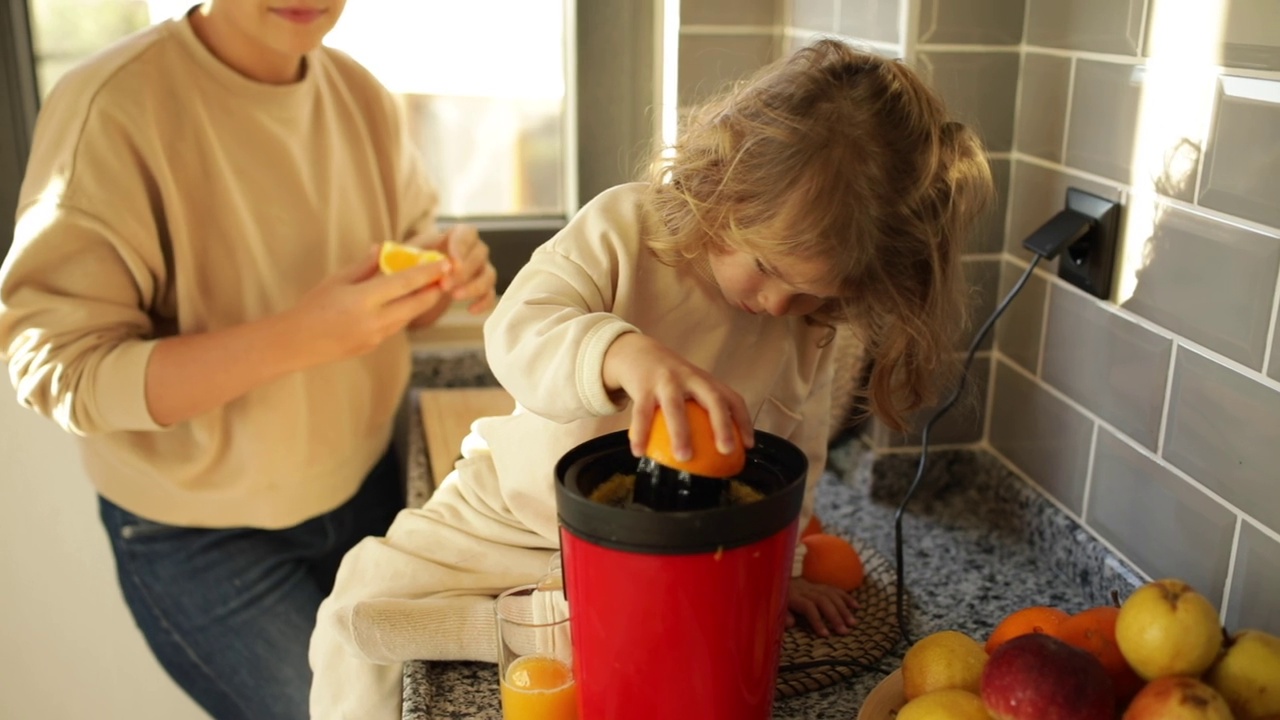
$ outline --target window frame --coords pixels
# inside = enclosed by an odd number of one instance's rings
[[[565,217],[473,219],[441,218],[441,224],[464,223],[476,226],[491,249],[491,259],[498,273],[498,291],[502,293],[536,247],[560,231],[580,206],[606,188],[634,179],[639,158],[620,154],[617,148],[649,150],[656,136],[657,118],[653,117],[657,10],[660,0],[568,0],[575,41],[566,55],[570,64],[568,78],[576,94],[567,102],[565,128],[573,151],[568,155],[569,171],[576,180],[566,200]],[[27,0],[0,0],[0,98],[12,112],[0,114],[0,158],[10,154],[19,161],[0,166],[0,226],[0,257],[7,255],[13,236],[14,206],[25,168],[39,102]]]
[[[30,147],[38,108],[38,93],[29,19],[25,0],[0,0],[0,97],[6,110],[0,114],[0,180],[0,259],[6,255],[13,237],[15,209]]]

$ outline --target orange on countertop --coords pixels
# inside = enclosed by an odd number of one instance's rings
[[[865,568],[859,555],[849,542],[839,536],[821,533],[817,533],[800,538],[806,547],[802,569],[802,577],[809,582],[828,585],[850,592],[861,586],[865,578]]]
[[[986,653],[991,654],[998,647],[1012,638],[1031,633],[1040,633],[1056,636],[1057,627],[1070,616],[1064,610],[1046,606],[1030,606],[1016,611],[1008,615],[994,628],[985,645]]]
[[[799,537],[803,538],[815,534],[820,534],[824,532],[824,527],[816,514],[813,514],[801,532]]]
[[[688,460],[682,461],[676,457],[666,419],[660,405],[656,411],[652,423],[645,455],[661,465],[671,468],[710,478],[730,478],[739,474],[745,466],[745,447],[735,426],[735,450],[727,455],[720,453],[716,446],[714,433],[708,411],[695,401],[689,398],[685,404],[692,454]]]
[[[1112,680],[1118,702],[1127,703],[1141,688],[1144,682],[1130,666],[1118,648],[1115,637],[1115,629],[1119,608],[1112,606],[1098,606],[1081,611],[1063,620],[1056,630],[1056,636],[1068,644],[1090,653],[1098,659]]]

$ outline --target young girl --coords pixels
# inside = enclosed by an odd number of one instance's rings
[[[564,453],[581,442],[628,426],[634,453],[642,454],[654,408],[681,419],[683,400],[691,397],[710,410],[721,447],[728,447],[736,425],[750,446],[753,427],[788,438],[807,454],[810,465],[802,523],[811,515],[813,489],[826,461],[834,323],[857,326],[874,365],[868,393],[872,413],[901,429],[907,414],[933,398],[938,381],[951,378],[948,362],[964,305],[960,268],[961,242],[993,192],[983,148],[971,130],[949,120],[941,103],[909,67],[826,39],[766,68],[739,88],[693,115],[671,161],[657,168],[649,182],[617,187],[596,197],[521,270],[485,327],[486,355],[497,378],[519,403],[513,415],[476,421],[456,467],[422,509],[401,512],[385,539],[367,539],[345,556],[332,594],[322,605],[311,647],[313,718],[393,718],[399,714],[402,660],[494,660],[493,596],[505,588],[537,580],[558,544],[553,466]],[[848,630],[854,605],[848,594],[795,577],[789,605],[820,632]],[[675,448],[689,451],[681,422]]]
[[[58,82],[41,109],[19,202],[13,247],[0,270],[0,352],[21,402],[76,436],[115,558],[121,590],[136,623],[162,666],[210,715],[221,720],[300,720],[306,717],[311,678],[306,654],[316,615],[345,551],[366,535],[384,533],[404,501],[389,438],[411,369],[405,326],[432,323],[455,298],[482,312],[493,302],[494,272],[476,229],[458,226],[441,236],[435,224],[436,201],[390,93],[352,59],[321,44],[345,7],[341,0],[295,7],[256,0],[204,0],[183,16],[145,29],[95,55]],[[434,245],[451,257],[447,276],[438,263],[391,275],[379,274],[373,246],[387,239]]]

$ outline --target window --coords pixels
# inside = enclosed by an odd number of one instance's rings
[[[440,216],[453,219],[532,217],[564,218],[572,204],[567,159],[566,0],[354,0],[348,3],[339,22],[325,43],[348,53],[368,68],[403,101],[411,135],[423,154],[428,174],[440,192]],[[193,0],[30,0],[34,51],[40,90],[43,96],[68,69],[101,48],[149,24],[182,14]]]
[[[354,56],[404,101],[410,130],[423,152],[429,173],[439,190],[442,216],[464,218],[525,216],[564,217],[569,206],[566,118],[566,0],[355,0],[347,4],[343,17],[325,42]]]
[[[343,18],[326,42],[354,55],[402,97],[428,172],[440,191],[444,219],[462,219],[478,225],[491,247],[501,290],[535,247],[558,229],[580,204],[607,187],[635,178],[637,149],[648,148],[656,136],[655,103],[658,0],[348,0]],[[127,34],[184,11],[199,0],[0,0],[0,106],[13,109],[13,118],[0,115],[0,257],[11,241],[13,209],[39,98],[73,65]]]

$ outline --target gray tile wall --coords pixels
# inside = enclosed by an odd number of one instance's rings
[[[678,104],[683,109],[700,103],[724,89],[727,85],[748,75],[779,56],[785,45],[784,16],[790,11],[776,0],[683,0],[680,5],[680,31],[678,54]]]
[[[986,319],[998,300],[1004,264],[994,257],[1004,248],[1005,224],[1014,170],[1012,160],[1019,67],[1019,53],[1026,0],[901,0],[904,5],[867,0],[838,0],[837,19],[842,32],[852,33],[855,19],[858,27],[872,26],[868,16],[884,17],[885,9],[908,10],[917,17],[904,25],[918,29],[910,43],[917,50],[908,59],[937,90],[957,118],[975,128],[987,147],[997,198],[996,205],[976,229],[967,246],[966,274],[973,293],[972,321],[963,336],[961,351],[968,346],[971,336]],[[939,420],[930,435],[930,443],[970,443],[982,440],[986,423],[986,403],[961,401]],[[869,436],[876,447],[908,447],[920,445],[919,431],[938,406],[932,406],[919,411],[914,419],[916,431],[903,436],[874,422]],[[969,374],[971,387],[990,387],[991,364],[985,352],[995,344],[994,331],[984,341]],[[882,28],[861,39],[882,40],[890,35]]]
[[[925,72],[961,118],[977,127],[990,149],[1001,205],[972,240],[966,265],[979,314],[1003,297],[1028,265],[1021,241],[1063,207],[1068,186],[1123,202],[1122,265],[1114,299],[1099,301],[1056,279],[1057,261],[1042,263],[997,326],[993,349],[981,352],[969,376],[971,388],[988,388],[990,418],[971,396],[934,428],[931,443],[965,443],[985,436],[986,446],[1150,576],[1183,576],[1219,606],[1229,628],[1280,629],[1280,434],[1280,152],[1280,10],[1274,0],[1226,0],[1220,41],[1205,62],[1221,75],[1210,92],[1188,82],[1178,112],[1202,121],[1207,131],[1165,151],[1171,169],[1176,152],[1191,159],[1175,178],[1154,176],[1134,159],[1142,126],[1172,111],[1143,107],[1162,48],[1152,23],[1175,21],[1192,6],[1173,0],[784,0],[787,46],[797,47],[816,33],[840,33],[881,50],[914,46],[910,61]],[[917,446],[918,434],[896,435],[875,424],[868,436],[880,449]],[[896,33],[903,10],[913,13],[918,34],[908,42]]]
[[[1014,131],[1002,291],[1011,286],[1028,264],[1020,242],[1063,207],[1067,186],[1123,201],[1121,264],[1113,299],[1096,300],[1056,278],[1056,263],[1044,263],[998,325],[987,444],[1004,460],[1072,512],[1093,532],[1151,576],[1183,576],[1221,608],[1228,628],[1254,627],[1280,631],[1280,408],[1280,102],[1280,6],[1270,0],[1226,0],[1221,41],[1200,68],[1220,77],[1201,93],[1199,82],[1178,88],[1180,128],[1203,122],[1204,136],[1170,140],[1164,157],[1182,153],[1191,160],[1181,183],[1153,176],[1132,157],[1170,110],[1143,106],[1163,51],[1156,31],[1198,7],[1176,0],[1029,0]],[[973,94],[998,94],[1007,80],[995,75]]]

